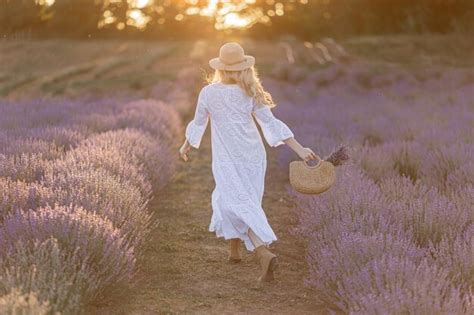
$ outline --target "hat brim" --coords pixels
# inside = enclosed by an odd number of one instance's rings
[[[212,58],[209,62],[209,64],[213,69],[218,70],[235,71],[239,71],[244,70],[251,67],[255,64],[255,59],[254,57],[249,55],[245,55],[245,57],[244,61],[235,64],[229,65],[228,65],[224,63],[218,58]]]

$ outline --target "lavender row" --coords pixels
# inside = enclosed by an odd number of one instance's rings
[[[158,190],[168,182],[174,171],[172,139],[179,135],[181,128],[179,115],[164,103],[146,100],[125,103],[108,101],[72,101],[45,100],[29,102],[0,101],[0,291],[2,306],[6,312],[20,312],[46,314],[59,312],[69,314],[80,313],[86,304],[99,301],[115,290],[123,289],[130,283],[137,269],[136,262],[143,253],[144,240],[156,223],[148,209],[148,204]]]
[[[330,311],[354,314],[464,314],[474,312],[472,294],[474,287],[474,166],[472,159],[474,152],[474,84],[472,73],[462,70],[418,70],[384,65],[355,64],[345,67],[333,66],[308,75],[305,80],[293,86],[270,82],[276,98],[282,100],[276,115],[286,118],[297,138],[323,156],[342,142],[350,146],[352,162],[339,168],[337,182],[328,192],[317,196],[306,196],[290,191],[295,196],[299,224],[294,232],[307,240],[307,258],[309,273],[306,283],[317,290],[317,296]],[[280,160],[282,167],[292,158],[289,151],[281,151]]]

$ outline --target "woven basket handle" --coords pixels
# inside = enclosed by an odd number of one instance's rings
[[[308,164],[308,161],[304,161],[305,166],[308,168],[315,168],[319,167],[322,161],[322,158],[321,160],[320,156],[316,155],[317,159],[318,159],[318,163],[316,165],[312,166]]]

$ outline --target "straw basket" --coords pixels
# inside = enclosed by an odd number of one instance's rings
[[[319,161],[317,165],[311,166],[304,161],[294,161],[290,163],[289,174],[290,183],[296,191],[307,194],[319,194],[328,190],[332,186],[335,181],[335,168],[333,164],[321,159],[318,156]]]

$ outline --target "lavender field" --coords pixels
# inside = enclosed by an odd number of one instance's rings
[[[66,314],[78,313],[85,305],[101,299],[112,291],[123,289],[134,277],[136,261],[143,253],[144,243],[154,223],[147,207],[155,192],[169,181],[174,171],[173,139],[181,134],[180,118],[177,113],[165,103],[151,100],[132,101],[114,100],[51,100],[17,101],[1,100],[0,105],[0,222],[0,246],[1,250],[0,289],[3,294],[0,305],[2,313],[43,314],[60,312]]]
[[[474,61],[474,43],[460,36],[386,36],[305,42],[288,39],[277,41],[242,40],[247,50],[256,57],[263,83],[278,104],[273,113],[288,124],[299,141],[324,157],[342,142],[350,148],[351,162],[338,168],[337,182],[328,192],[317,196],[300,195],[292,190],[287,181],[288,162],[297,158],[288,148],[267,149],[269,162],[264,204],[269,220],[280,239],[273,245],[282,262],[272,286],[254,284],[258,269],[247,252],[240,267],[225,264],[227,243],[208,232],[212,187],[210,134],[207,130],[199,152],[192,152],[188,164],[178,163],[176,149],[183,136],[183,124],[192,117],[207,60],[215,55],[220,43],[211,40],[182,42],[22,40],[4,41],[0,53],[5,63],[0,70],[0,314],[388,314],[470,314],[474,312]]]
[[[469,314],[474,312],[473,296],[474,282],[474,140],[474,73],[471,67],[451,67],[439,62],[419,66],[382,60],[378,62],[364,62],[335,66],[311,73],[295,86],[289,87],[274,81],[271,86],[281,99],[286,98],[277,113],[294,126],[295,135],[323,156],[342,142],[351,148],[352,162],[338,169],[337,183],[331,190],[319,196],[305,196],[289,190],[294,196],[299,223],[293,232],[307,240],[307,264],[310,271],[305,283],[314,288],[318,298],[329,311],[354,314]],[[287,150],[280,154],[280,163],[284,168],[292,158]]]

